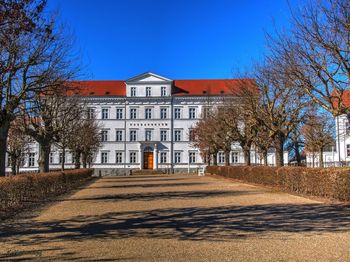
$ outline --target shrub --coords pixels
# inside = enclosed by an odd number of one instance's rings
[[[301,194],[324,197],[329,198],[346,201],[350,200],[350,168],[316,168],[314,169],[302,167],[279,167],[281,168],[262,166],[255,167],[241,166],[211,166],[207,168],[207,172],[210,173],[222,176],[236,179],[247,182],[277,187],[283,191]]]
[[[91,177],[94,169],[79,169],[75,170],[67,170],[62,172],[60,171],[47,173],[31,174],[26,174],[9,177],[4,177],[0,178],[0,213],[12,209],[19,208],[29,202],[36,202],[45,200],[52,196],[64,193],[80,185]]]

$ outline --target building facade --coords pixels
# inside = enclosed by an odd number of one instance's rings
[[[211,109],[221,104],[224,97],[228,95],[233,96],[239,81],[230,79],[225,80],[173,80],[148,72],[123,81],[81,81],[76,83],[82,87],[74,94],[80,97],[88,106],[88,114],[99,121],[101,128],[101,136],[102,146],[96,155],[93,167],[97,169],[116,173],[134,169],[155,169],[167,171],[195,171],[204,164],[200,152],[192,146],[192,129],[198,120],[206,116]],[[23,170],[33,170],[37,168],[38,152],[38,146],[34,144],[23,165]],[[243,152],[238,144],[233,144],[230,159],[231,164],[244,164]],[[62,160],[62,155],[59,149],[53,148],[50,158],[50,168],[59,168]],[[252,163],[262,163],[262,158],[253,150],[251,154]],[[218,152],[217,159],[219,164],[225,164],[225,156],[224,152]],[[275,163],[275,152],[270,152],[268,156],[269,165]],[[68,151],[66,158],[67,167],[72,166],[72,156]]]

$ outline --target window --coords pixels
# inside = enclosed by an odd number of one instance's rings
[[[175,130],[174,139],[176,141],[181,141],[181,130]]]
[[[121,108],[117,108],[116,111],[116,119],[123,119],[123,109]]]
[[[59,152],[59,164],[62,164],[63,158],[63,152]],[[66,164],[66,153],[65,155],[64,161]]]
[[[166,96],[167,95],[166,88],[167,87],[161,87],[161,96]]]
[[[195,133],[193,129],[189,129],[189,141],[194,141],[195,139]]]
[[[131,108],[130,111],[130,119],[136,119],[137,117],[137,109],[135,108]]]
[[[116,130],[116,141],[121,142],[119,141],[123,141],[123,131],[121,130]]]
[[[223,164],[221,163],[225,163],[225,156],[224,152],[219,152],[218,155],[218,163]]]
[[[131,164],[136,163],[136,152],[130,152],[130,163],[133,163]]]
[[[238,163],[238,161],[239,157],[238,152],[232,152],[232,163]]]
[[[167,141],[167,130],[161,130],[160,133],[160,140],[163,141]]]
[[[108,139],[108,131],[106,130],[102,130],[101,133],[101,140],[102,142],[106,142]]]
[[[109,113],[108,115],[109,111],[108,108],[103,108],[102,111],[102,119],[108,119],[109,117]]]
[[[131,87],[131,95],[132,97],[136,96],[136,87]]]
[[[175,108],[174,111],[174,118],[176,119],[180,119],[181,117],[181,108]]]
[[[147,97],[151,96],[151,87],[146,87],[146,95]]]
[[[116,152],[116,163],[118,164],[123,163],[123,153],[121,152]]]
[[[347,157],[350,157],[350,144],[347,144]]]
[[[137,131],[135,130],[130,130],[130,141],[136,141],[137,137]]]
[[[175,156],[174,159],[175,157],[174,162],[176,163],[180,163],[181,161],[181,152],[175,152]]]
[[[7,155],[7,167],[10,167],[11,165],[11,156],[9,155]]]
[[[165,152],[161,152],[160,155],[160,163],[166,163],[167,161],[167,153]]]
[[[145,133],[145,141],[151,141],[152,139],[152,130],[146,130]]]
[[[145,111],[145,119],[151,119],[152,117],[152,109],[150,108],[146,108]]]
[[[54,160],[54,156],[52,151],[50,154],[49,161],[50,164],[53,164]]]
[[[202,116],[204,119],[209,117],[210,112],[210,108],[208,107],[203,107],[202,112]]]
[[[28,165],[29,167],[33,167],[35,164],[35,153],[29,153],[28,161]]]
[[[196,152],[189,152],[189,163],[196,163]]]
[[[167,117],[167,108],[161,108],[160,111],[160,118],[162,119],[166,119]]]
[[[196,117],[196,108],[189,108],[189,118],[191,119],[195,119]]]
[[[107,163],[108,163],[108,152],[101,152],[101,162],[102,164]]]
[[[95,112],[94,108],[88,108],[87,115],[88,119],[94,119],[95,117]]]

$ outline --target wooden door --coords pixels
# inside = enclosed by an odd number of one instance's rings
[[[144,152],[144,169],[153,169],[153,152]]]

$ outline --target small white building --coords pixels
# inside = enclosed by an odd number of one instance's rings
[[[181,171],[195,171],[204,164],[199,151],[191,145],[191,131],[198,120],[206,116],[209,110],[221,103],[224,96],[233,95],[232,91],[242,82],[232,79],[210,80],[173,80],[148,72],[123,81],[82,81],[76,82],[82,87],[77,95],[88,104],[89,114],[94,115],[102,126],[101,133],[102,146],[98,152],[92,166],[100,170],[117,173],[132,169],[153,169]],[[22,170],[36,170],[38,166],[38,146],[34,145],[24,162]],[[240,146],[233,144],[230,159],[230,164],[244,164],[243,153]],[[50,168],[59,170],[62,154],[59,149],[53,148],[50,158]],[[259,156],[252,150],[251,157],[252,163],[263,163]],[[217,156],[218,163],[224,165],[226,156],[220,151]],[[270,165],[275,164],[275,152],[269,152],[268,161]],[[73,160],[69,151],[66,156],[67,167],[71,167]]]

